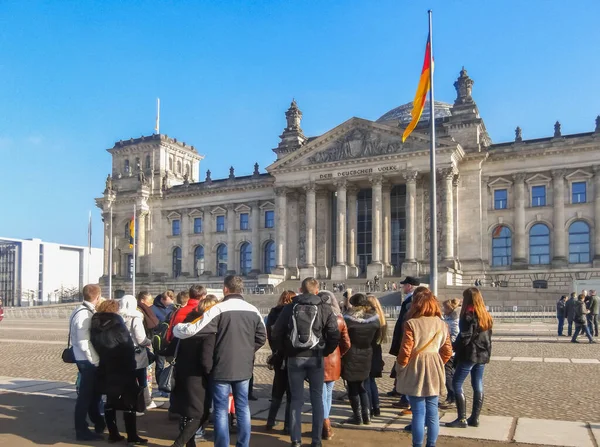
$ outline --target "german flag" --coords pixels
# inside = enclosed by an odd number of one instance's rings
[[[426,46],[424,62],[420,79],[413,103],[413,107],[411,112],[412,120],[403,132],[402,141],[403,143],[414,129],[418,123],[424,108],[427,95],[430,89],[430,74],[433,68],[431,53],[431,40],[429,35]]]
[[[135,237],[135,219],[132,217],[129,223],[129,249],[133,249]]]

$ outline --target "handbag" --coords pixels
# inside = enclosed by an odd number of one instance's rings
[[[179,346],[180,340],[178,340],[177,343],[173,359],[168,366],[164,368],[159,377],[158,385],[158,389],[163,392],[170,393],[174,390],[175,386],[175,372],[176,362]]]
[[[130,328],[130,332],[132,336],[132,341],[133,339],[135,349],[134,350],[135,353],[136,369],[140,369],[148,367],[151,364],[150,359],[150,353],[154,358],[151,360],[154,361],[156,357],[150,351],[147,347],[143,347],[138,344],[135,340],[133,333],[133,323],[134,319],[132,317]]]
[[[83,310],[87,310],[91,312],[91,310],[85,307],[80,309],[74,313],[70,320],[68,338],[67,347],[62,352],[61,357],[63,362],[68,364],[72,364],[76,363],[75,355],[73,348],[71,344],[71,332],[73,320],[76,315]]]

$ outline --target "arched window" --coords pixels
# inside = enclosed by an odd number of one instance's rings
[[[532,226],[529,233],[529,248],[530,254],[529,259],[529,263],[533,265],[537,265],[550,264],[550,232],[548,227],[544,224],[539,223]]]
[[[176,278],[180,276],[181,275],[182,257],[182,251],[180,247],[176,247],[173,249],[172,258],[172,269],[173,277]]]
[[[124,171],[125,173],[129,173],[130,171],[130,164],[129,159],[125,159],[124,164]]]
[[[151,159],[150,155],[146,155],[145,162],[145,167],[146,169],[150,169],[151,167]]]
[[[194,273],[196,277],[200,276],[204,273],[205,267],[204,250],[203,246],[198,246],[195,248],[194,255]]]
[[[264,273],[268,274],[272,273],[272,272],[276,265],[275,262],[275,245],[273,241],[269,241],[264,248]]]
[[[507,266],[512,264],[512,234],[510,228],[503,226],[498,226],[493,230],[492,241],[492,266]]]
[[[181,174],[182,170],[182,165],[181,161],[177,161],[177,173]]]
[[[185,174],[189,176],[190,174],[190,165],[186,163],[185,168]]]
[[[251,272],[252,262],[252,248],[250,243],[246,242],[240,247],[240,274],[245,276]]]
[[[569,228],[569,263],[575,264],[578,263],[589,263],[591,258],[590,253],[590,227],[585,221],[576,221],[571,224]]]
[[[224,244],[220,244],[217,248],[217,261],[216,268],[217,276],[225,276],[227,271],[227,246]]]

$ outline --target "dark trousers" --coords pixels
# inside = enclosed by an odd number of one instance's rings
[[[564,321],[564,317],[559,316],[557,317],[558,321],[558,335],[561,336],[563,335]]]
[[[165,367],[165,363],[166,359],[162,356],[156,355],[155,364],[156,364],[155,369],[155,380],[158,385],[160,378],[160,377]]]
[[[272,391],[271,395],[272,399],[282,400],[285,393],[288,402],[291,400],[290,394],[290,390],[288,378],[288,373],[287,369],[276,368],[274,371],[274,377],[272,385]]]
[[[290,387],[291,399],[291,438],[292,442],[301,442],[301,427],[302,407],[304,403],[304,381],[308,378],[312,411],[312,442],[317,445],[321,443],[321,437],[324,417],[323,398],[324,372],[324,361],[322,357],[290,357],[287,364],[288,370],[288,379]]]
[[[369,401],[371,410],[380,408],[379,392],[375,377],[370,377],[364,381],[363,386],[365,389],[368,396]]]
[[[445,365],[446,389],[447,387],[447,401],[454,402],[455,398],[455,394],[454,390],[453,381],[455,370],[455,359],[453,356]]]
[[[585,334],[591,343],[593,339],[588,326],[587,324],[576,324],[576,327],[575,332],[572,338],[573,343],[576,340],[580,333],[585,333]]]
[[[572,318],[568,318],[568,336],[571,336],[572,334],[573,323],[573,319]]]
[[[587,317],[589,332],[594,336],[598,337],[598,316],[597,314],[593,315],[588,313]]]
[[[356,382],[348,381],[348,395],[351,402],[357,398],[360,400],[360,404],[362,413],[368,413],[371,408],[371,403],[367,392],[364,386],[364,381],[360,382]]]
[[[75,429],[77,434],[81,434],[86,433],[89,429],[87,421],[87,415],[95,426],[103,426],[104,422],[104,418],[100,415],[99,408],[101,397],[98,387],[97,378],[97,367],[92,364],[88,361],[78,361],[76,362],[80,375],[79,393],[75,405]]]

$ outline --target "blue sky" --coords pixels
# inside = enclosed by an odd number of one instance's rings
[[[26,238],[34,237],[71,244],[87,244],[87,211],[94,210],[94,246],[102,246],[100,214],[92,199],[101,195],[111,161],[106,150],[116,141],[153,133],[156,96],[161,98],[161,131],[197,147],[206,157],[201,166],[202,174],[210,167],[214,178],[226,176],[232,159],[238,175],[251,173],[255,161],[263,168],[275,160],[272,151],[285,124],[284,113],[294,96],[304,114],[303,127],[306,135],[318,135],[353,116],[376,119],[390,109],[412,100],[420,72],[427,31],[427,8],[434,8],[435,99],[451,102],[455,96],[453,84],[463,64],[475,82],[473,93],[494,143],[514,139],[514,127],[521,125],[524,138],[550,136],[556,119],[561,121],[563,134],[592,131],[600,106],[598,43],[600,39],[600,2],[579,0],[575,9],[563,1],[439,1],[357,0],[341,2],[307,1],[93,1],[1,1],[0,6],[0,150],[4,174],[0,177],[3,217],[0,221],[0,236]]]

